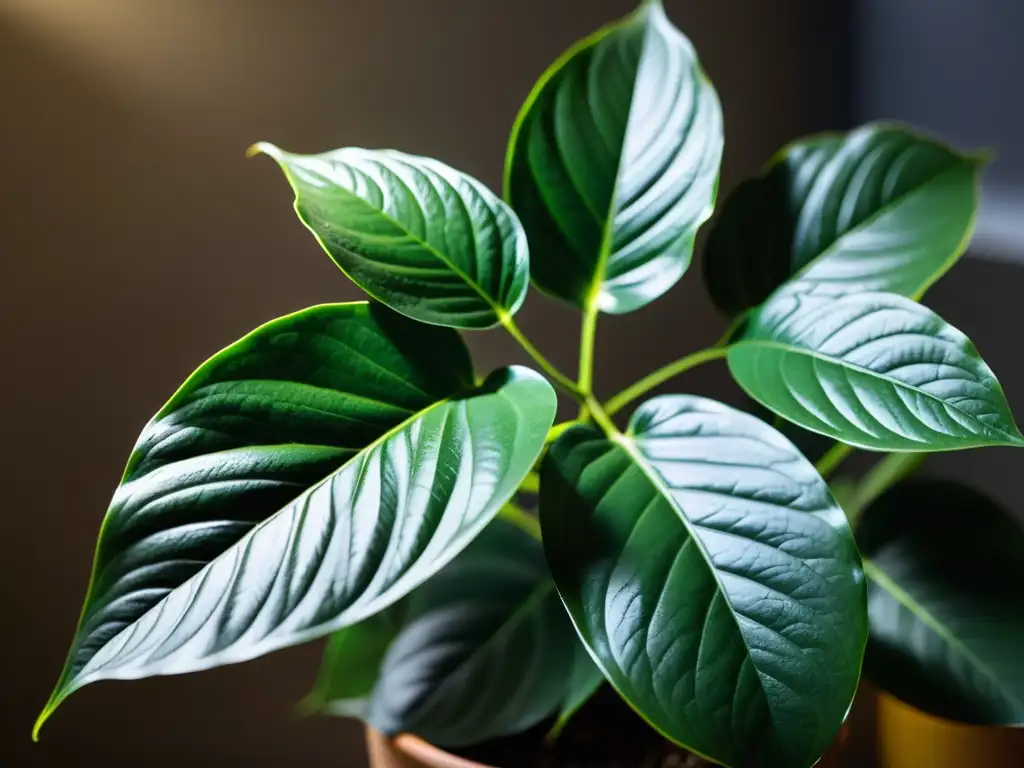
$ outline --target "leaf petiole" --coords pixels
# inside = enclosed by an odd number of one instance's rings
[[[649,374],[632,385],[623,390],[608,400],[604,407],[605,411],[610,417],[636,399],[669,380],[682,373],[707,362],[725,357],[728,351],[728,346],[713,346],[688,355]]]
[[[550,377],[552,381],[564,391],[578,401],[582,402],[586,399],[586,395],[569,377],[564,374],[549,361],[523,333],[518,327],[510,315],[503,312],[500,316],[501,323],[509,333],[546,374]]]
[[[867,473],[856,487],[847,513],[852,525],[856,523],[862,511],[895,484],[915,471],[928,455],[925,453],[902,452],[889,454],[878,461]]]
[[[827,479],[832,473],[853,451],[854,447],[847,444],[836,442],[815,465],[815,468],[822,477]]]
[[[509,502],[502,507],[498,514],[499,517],[515,525],[538,541],[542,540],[541,530],[539,521],[536,517],[512,502]]]
[[[687,355],[649,374],[609,399],[603,408],[610,417],[634,400],[672,378],[703,363],[722,358],[726,356],[733,337],[746,321],[749,313],[745,312],[736,317],[721,336],[712,346]]]

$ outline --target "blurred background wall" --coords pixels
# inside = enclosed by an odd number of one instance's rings
[[[93,686],[73,696],[46,726],[39,745],[29,743],[30,726],[59,670],[79,610],[99,522],[137,433],[189,371],[209,355],[263,321],[314,303],[359,297],[294,218],[289,189],[268,159],[245,160],[245,147],[262,138],[302,152],[348,145],[391,147],[436,156],[498,187],[508,129],[532,82],[570,42],[632,8],[629,0],[109,0],[0,0],[0,312],[2,460],[6,507],[1,515],[0,766],[52,766],[96,761],[108,766],[223,765],[362,766],[361,733],[353,723],[294,717],[293,704],[308,690],[319,660],[317,644],[200,675]],[[693,39],[724,101],[727,130],[723,191],[756,169],[785,141],[808,131],[845,126],[881,106],[858,94],[857,61],[871,55],[870,33],[852,37],[866,17],[840,0],[665,0],[672,19]],[[697,267],[669,297],[634,315],[601,321],[597,378],[606,395],[686,350],[712,341],[724,325],[704,298]],[[1024,372],[1011,313],[1024,284],[1016,266],[973,259],[929,295],[929,302],[974,338],[1006,386],[1011,402],[1024,409]],[[976,479],[1009,504],[1024,509],[1011,478],[1021,459],[989,451],[938,458],[929,470]],[[523,326],[560,365],[575,365],[577,320],[569,313],[533,295],[524,309]],[[482,370],[517,356],[513,344],[496,332],[470,339]],[[737,401],[721,368],[696,371],[685,388]],[[985,56],[980,40],[967,55]]]

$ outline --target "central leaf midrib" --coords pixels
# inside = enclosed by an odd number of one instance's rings
[[[782,744],[781,738],[776,728],[774,711],[771,699],[765,687],[758,664],[755,660],[740,621],[740,617],[733,606],[703,541],[683,510],[679,508],[669,489],[641,451],[632,436],[618,435],[613,441],[621,446],[653,485],[658,493],[666,500],[695,544],[713,579],[718,590],[733,619],[738,634],[742,640],[747,657],[757,673],[759,686],[765,703],[772,715],[769,719],[771,728],[778,743]]]
[[[647,51],[650,22],[649,18],[644,21],[643,35],[636,67],[632,77],[627,117],[617,160],[612,189],[602,229],[602,237],[594,273],[583,312],[592,312],[599,298],[606,278],[607,265],[611,255],[614,223],[614,214],[623,167],[625,148],[629,133],[637,87],[637,78]],[[647,6],[643,5],[636,14],[623,23],[623,27],[639,21],[642,14],[647,12]]]
[[[863,556],[863,570],[872,581],[924,624],[952,649],[993,683],[1006,699],[1013,702],[1020,710],[1024,711],[1024,703],[1013,690],[1004,688],[1000,676],[986,664],[948,627],[943,622],[905,590],[882,568],[869,558]]]
[[[257,532],[277,519],[282,510],[294,503],[298,498],[329,481],[362,457],[420,418],[438,408],[451,403],[457,395],[455,395],[436,402],[417,412],[370,443],[322,479],[308,486],[295,497],[284,504],[271,515],[253,527],[242,537],[206,563],[202,569],[185,581],[170,589],[167,596],[161,599],[96,650],[82,667],[83,671],[92,660],[149,614],[161,608],[170,596],[186,583],[209,571],[212,565],[244,542],[249,541]],[[66,680],[62,678],[51,699],[54,708],[77,688],[76,683],[80,676],[81,672]],[[85,605],[89,604],[94,584],[90,583]],[[47,709],[51,708],[49,703]]]
[[[926,189],[946,174],[959,170],[963,161],[957,160],[940,171],[929,176],[916,186],[891,200],[853,227],[844,232],[800,269],[793,278],[798,280],[818,264],[842,249],[845,240],[869,228],[885,215],[891,212],[917,195],[923,194]],[[944,269],[940,273],[948,269],[948,265],[944,265]],[[919,289],[915,297],[924,290]]]
[[[1021,445],[1021,438],[984,422],[973,415],[964,411],[956,405],[948,403],[940,398],[917,387],[891,378],[856,364],[800,346],[779,341],[752,338],[743,340],[733,345],[733,350],[748,346],[760,347],[786,353],[802,355],[813,358],[825,364],[849,369],[866,375],[920,395],[942,406],[956,411],[969,420],[980,425],[985,429],[1004,435],[1009,440],[1008,445]]]

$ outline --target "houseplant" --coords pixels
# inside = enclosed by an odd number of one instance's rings
[[[324,669],[306,708],[361,717],[386,734],[409,732],[453,750],[527,731],[568,730],[612,689],[668,742],[725,765],[810,766],[834,740],[854,699],[864,655],[873,680],[912,704],[967,722],[1019,725],[1024,717],[1024,676],[1014,652],[1024,634],[1019,583],[1024,537],[996,506],[969,488],[903,482],[926,452],[1024,443],[996,379],[966,337],[916,301],[962,254],[972,229],[982,156],[964,155],[896,125],[799,140],[726,200],[705,247],[705,276],[712,299],[733,321],[720,342],[674,361],[603,403],[592,387],[597,317],[635,311],[666,293],[687,272],[697,231],[712,215],[723,147],[720,102],[689,44],[654,1],[574,46],[541,78],[514,125],[501,200],[472,178],[436,161],[395,152],[352,148],[300,156],[263,143],[294,189],[298,215],[330,256],[373,300],[309,308],[261,326],[199,367],[142,431],[100,530],[93,576],[65,669],[35,729],[73,692],[91,682],[197,671],[330,635]],[[814,467],[776,427],[748,413],[687,394],[644,399],[652,389],[695,365],[724,359],[737,383],[797,439],[800,428],[836,441]],[[556,369],[521,332],[514,319],[530,284],[581,311],[581,354],[575,379]],[[522,344],[541,372],[515,366],[478,377],[458,333],[501,326]],[[826,483],[854,447],[886,454],[863,480]],[[580,407],[577,417],[556,425],[554,384]],[[635,404],[628,428],[615,419]]]

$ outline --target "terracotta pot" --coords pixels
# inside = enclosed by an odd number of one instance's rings
[[[449,754],[415,736],[405,734],[389,739],[373,729],[366,727],[366,738],[370,764],[371,768],[495,768]],[[815,767],[818,768],[839,768],[842,764],[839,754],[847,735],[847,729],[843,728],[836,743]]]
[[[923,713],[884,693],[879,693],[877,703],[877,751],[879,768],[963,768],[967,766],[983,766],[987,768],[1016,768],[1021,765],[1024,752],[1024,729],[967,726],[940,719]]]
[[[371,768],[493,768],[479,763],[451,755],[413,735],[405,734],[389,739],[368,726],[366,732],[367,749]]]

